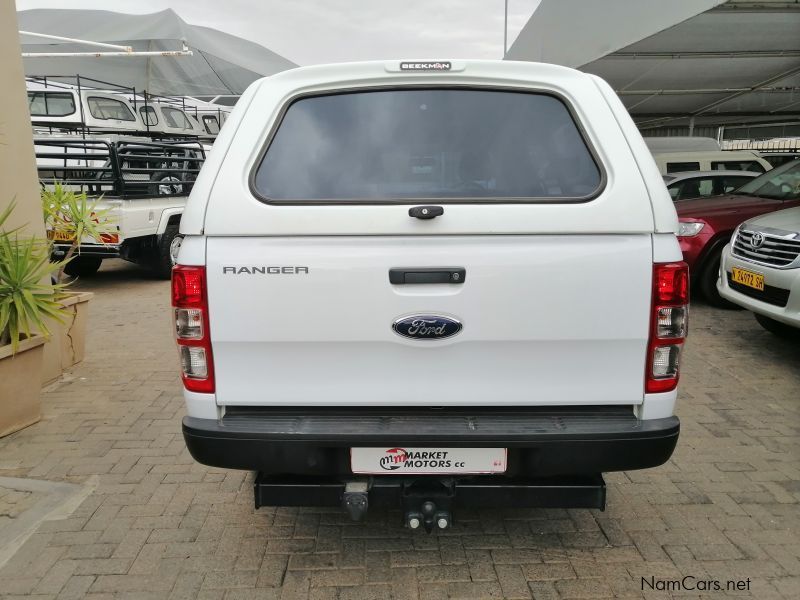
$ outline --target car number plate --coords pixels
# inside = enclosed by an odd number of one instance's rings
[[[47,240],[59,241],[72,242],[72,236],[69,232],[61,231],[56,231],[51,229],[46,232]]]
[[[458,448],[375,447],[371,448],[351,448],[351,467],[354,474],[387,474],[391,475],[420,474],[479,474],[502,473],[506,472],[507,450],[503,448]]]
[[[108,245],[115,245],[120,243],[120,237],[118,233],[102,233],[99,240],[90,236],[84,236],[81,242],[83,244],[95,245],[99,244]],[[67,242],[71,243],[73,240],[72,234],[68,232],[49,229],[46,232],[46,236],[48,240],[58,242]]]
[[[735,267],[732,270],[732,280],[735,282],[760,291],[764,291],[765,284],[764,279],[764,275]]]

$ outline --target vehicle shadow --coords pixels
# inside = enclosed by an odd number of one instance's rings
[[[70,284],[71,288],[90,291],[120,283],[129,283],[137,281],[145,281],[154,282],[165,281],[150,270],[143,266],[128,262],[121,259],[105,259],[96,274],[88,276],[76,277]]]

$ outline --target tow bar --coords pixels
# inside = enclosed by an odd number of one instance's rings
[[[388,476],[348,481],[268,476],[257,472],[254,484],[255,507],[270,506],[341,506],[354,521],[364,520],[369,508],[403,508],[402,524],[411,529],[423,528],[430,533],[434,528],[447,529],[454,524],[453,512],[459,508],[592,508],[605,510],[606,489],[602,474],[534,479],[515,479],[488,476],[468,478],[437,478],[423,477],[409,478]]]

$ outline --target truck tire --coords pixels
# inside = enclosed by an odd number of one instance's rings
[[[94,275],[99,269],[102,263],[102,258],[89,255],[79,255],[73,257],[65,267],[63,272],[72,277],[88,277]]]
[[[179,233],[179,223],[172,221],[167,227],[159,239],[155,251],[155,255],[150,266],[153,271],[159,278],[166,279],[170,279],[173,265],[174,264],[172,255],[173,243],[176,243],[183,238]]]
[[[702,294],[708,303],[714,307],[732,310],[741,310],[741,307],[723,298],[719,293],[717,289],[717,282],[721,259],[722,247],[720,247],[712,250],[700,272],[698,279],[698,285]]]
[[[800,340],[800,329],[791,326],[762,315],[758,313],[754,313],[754,317],[761,326],[768,331],[777,336],[784,339],[795,340]]]

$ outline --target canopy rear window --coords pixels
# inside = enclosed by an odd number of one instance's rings
[[[169,127],[183,129],[193,129],[192,125],[183,111],[169,107],[162,107],[162,112]]]
[[[205,129],[207,133],[212,134],[218,134],[220,129],[219,123],[216,116],[210,115],[206,115],[201,117],[202,118]]]
[[[139,109],[143,120],[147,126],[154,126],[158,124],[158,118],[156,112],[154,108],[150,106],[143,106]]]
[[[29,113],[33,116],[67,116],[75,113],[76,109],[74,99],[72,94],[68,92],[60,92],[28,91]]]
[[[109,98],[92,96],[88,98],[88,105],[91,116],[99,120],[112,120],[135,121],[135,116],[124,102]]]
[[[301,98],[290,104],[253,175],[253,192],[266,202],[399,202],[429,199],[444,202],[474,201],[483,202],[588,200],[599,192],[603,181],[601,171],[568,108],[559,98],[548,94],[492,90],[444,89],[407,89],[347,93]]]

